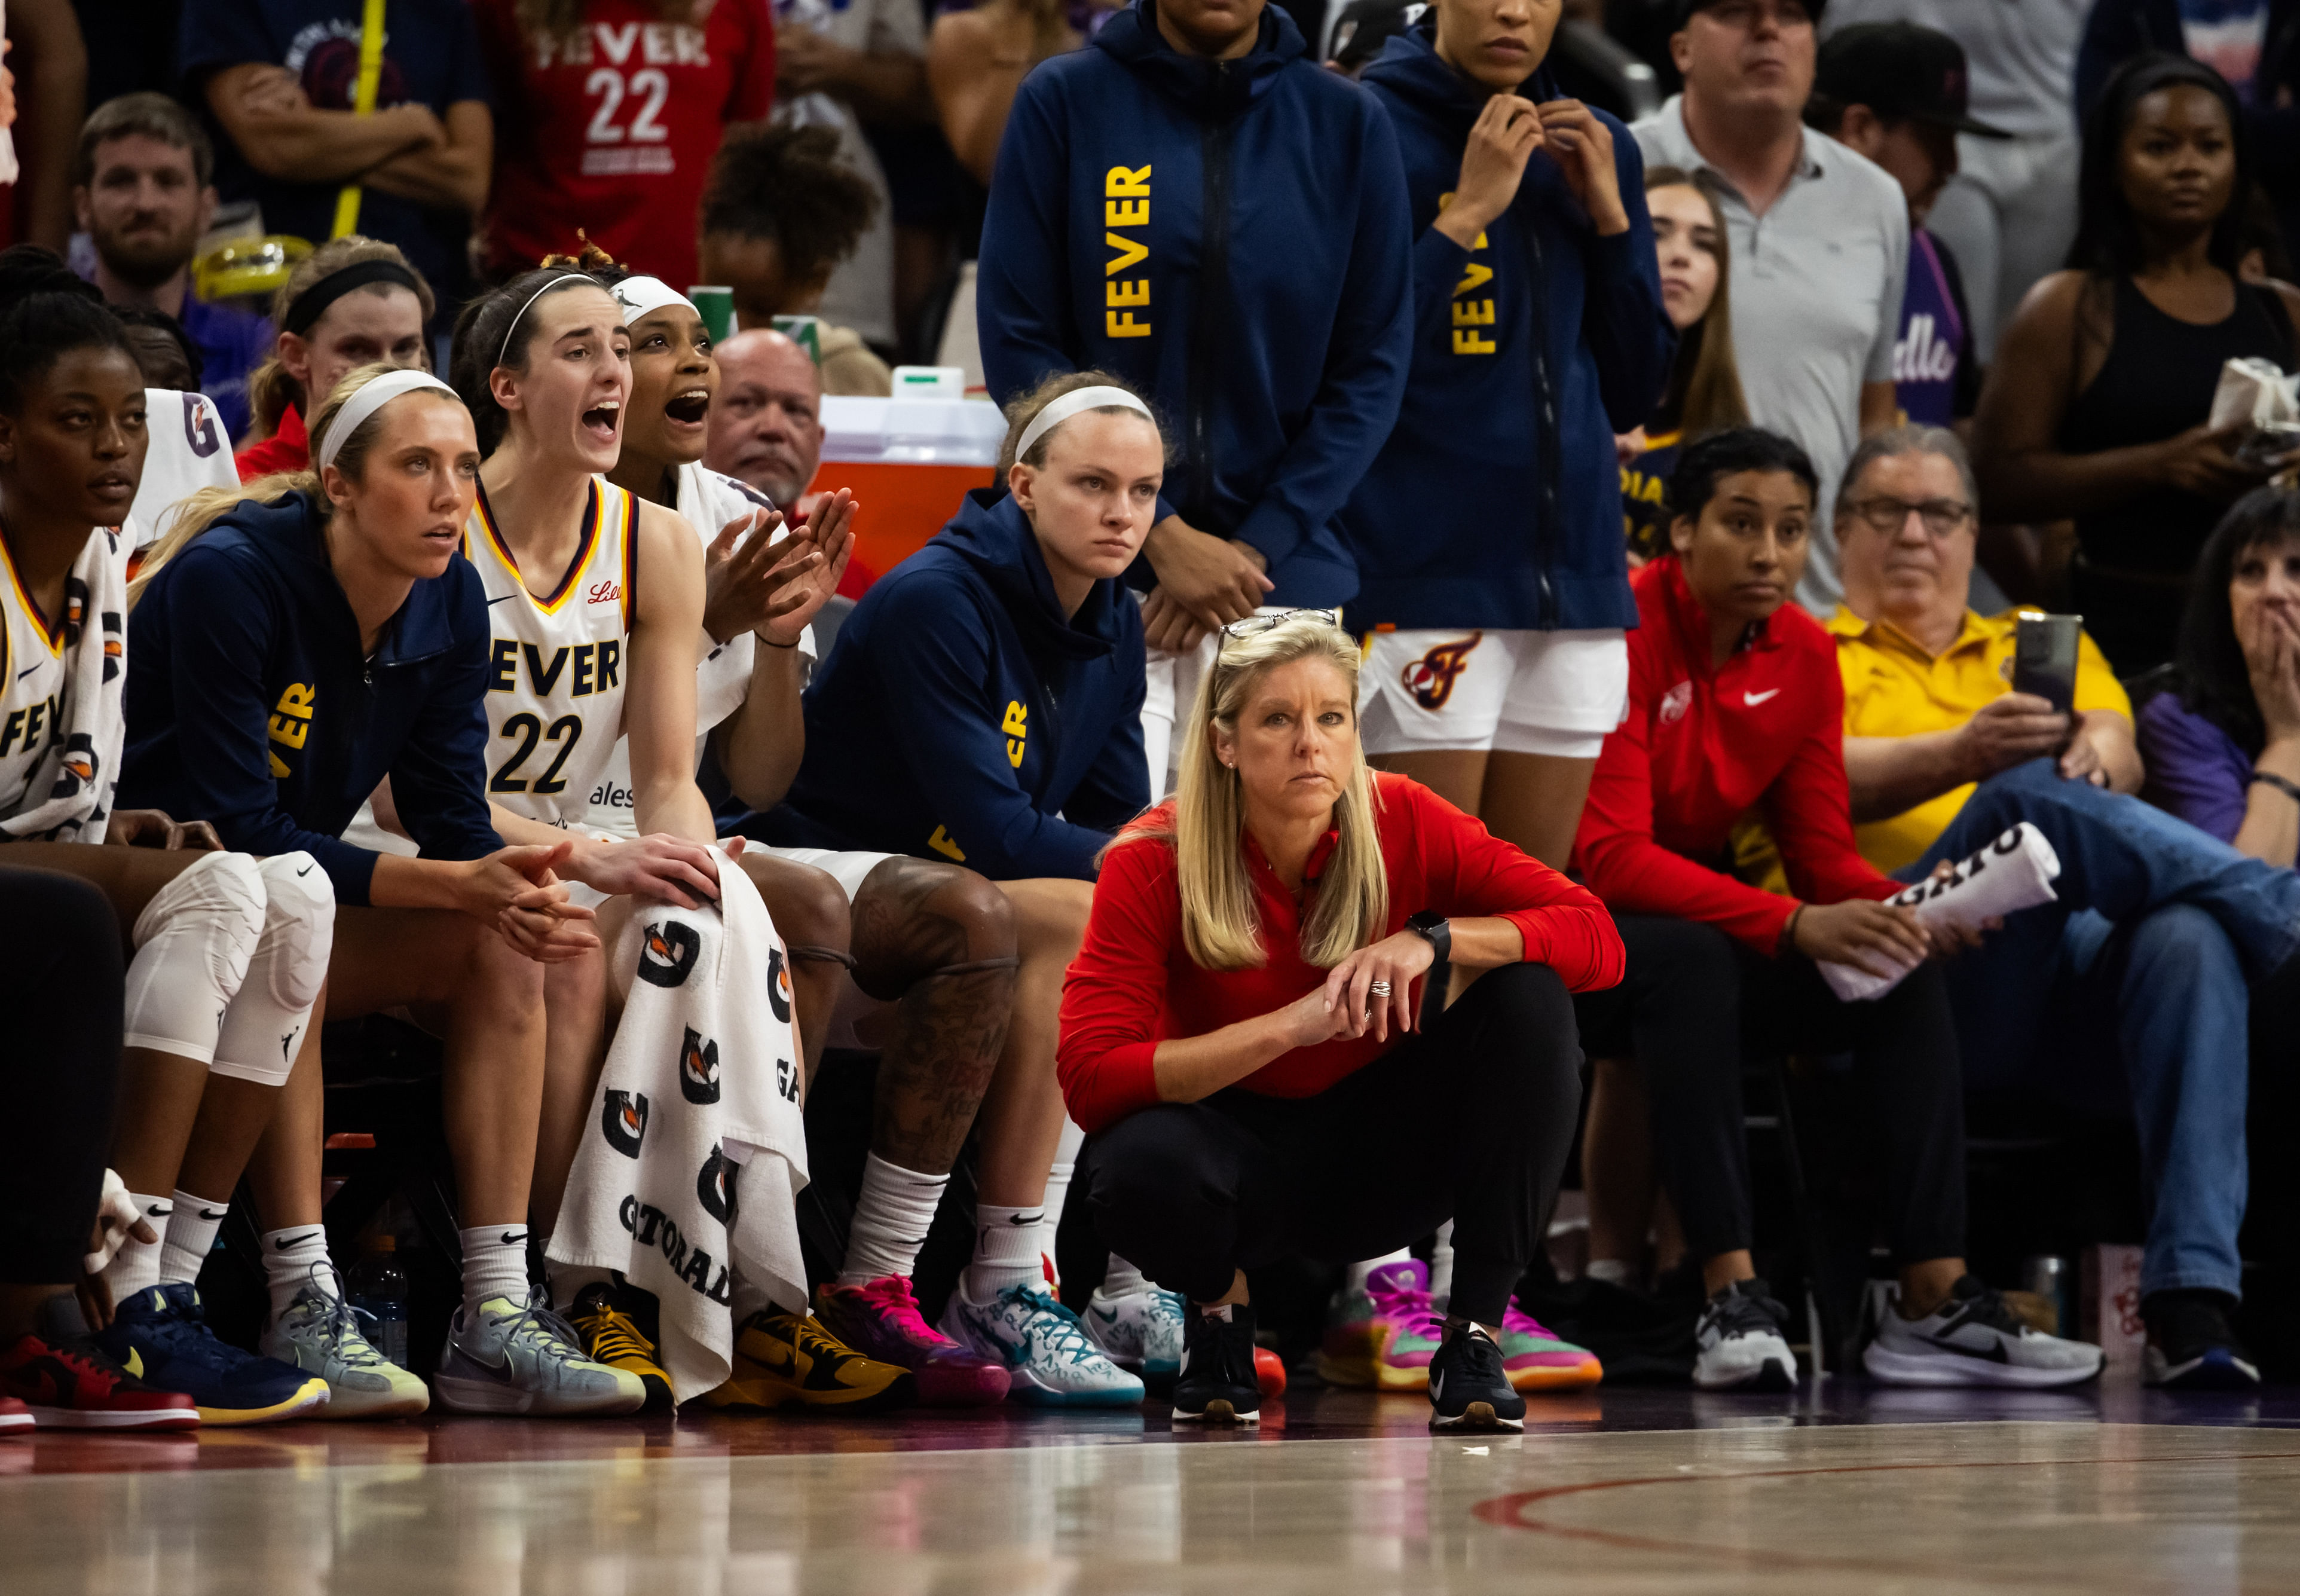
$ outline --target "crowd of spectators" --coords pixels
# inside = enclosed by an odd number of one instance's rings
[[[0,1312],[159,1425],[201,1416],[408,1411],[421,1390],[361,1339],[316,1225],[319,1024],[409,1004],[443,1044],[467,1256],[441,1400],[488,1411],[497,1353],[535,1411],[610,1411],[670,1394],[646,1292],[525,1271],[559,1216],[615,1022],[603,954],[632,897],[694,907],[743,875],[784,936],[773,977],[812,1073],[832,1033],[885,1055],[845,1264],[804,1302],[738,1282],[729,1407],[998,1400],[1121,1405],[1181,1372],[1177,1417],[1242,1420],[1281,1378],[1257,1364],[1249,1274],[1295,1252],[1341,1267],[1316,1366],[1329,1382],[1429,1390],[1441,1427],[1514,1424],[1522,1392],[1598,1376],[1519,1296],[1579,1131],[1592,1283],[1680,1291],[1696,1383],[1766,1389],[1797,1377],[1804,1324],[1764,1281],[1741,1093],[1751,1059],[1819,1060],[1879,1148],[1875,1233],[1891,1256],[1861,1356],[1881,1382],[2056,1385],[2096,1374],[2100,1353],[2035,1324],[1968,1261],[1966,1098],[2006,1093],[2130,1119],[2147,1217],[2138,1304],[2158,1383],[2256,1384],[2239,1324],[2255,1012],[2286,998],[2300,899],[2300,425],[2213,417],[2231,363],[2299,368],[2300,21],[2292,6],[2159,0],[1677,0],[1664,8],[1542,0],[153,0],[129,41],[93,1],[11,0],[0,104],[22,172],[1,203],[0,450],[7,649],[54,643],[49,602],[139,545],[118,835],[241,864],[92,868],[65,838],[105,818],[39,801],[0,740],[0,817],[21,861],[84,877],[132,932],[114,1169],[156,1228],[106,1207],[96,1253],[118,1256],[74,1328],[51,1247]],[[894,364],[951,354],[1008,417],[996,477],[842,616],[853,496],[816,491],[828,401],[889,392]],[[180,888],[224,877],[320,970],[272,1074],[179,1043],[141,1025]],[[188,1291],[242,1173],[282,1248],[262,1358],[220,1345]],[[539,651],[603,625],[563,691],[629,694],[629,742],[518,781],[561,677]],[[2013,830],[2056,862],[2052,902],[1963,920],[1917,912]],[[973,1258],[932,1326],[911,1292],[918,1250],[970,1132],[979,1157]],[[1053,1234],[1074,1178],[1104,1246],[1086,1321],[1054,1290]],[[248,484],[122,514],[168,435]],[[70,378],[96,422],[83,480],[28,417]],[[363,740],[303,742],[312,687],[383,705]],[[1442,1059],[1454,1096],[1374,1173],[1395,1103]],[[2036,610],[2080,616],[2056,697],[2023,676]],[[281,858],[327,867],[338,930],[290,915]],[[493,624],[488,717],[529,665],[530,709],[482,727],[470,689]],[[1617,82],[1571,49],[1606,28],[1655,70]]]

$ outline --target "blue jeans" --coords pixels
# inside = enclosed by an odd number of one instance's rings
[[[1967,1083],[1998,1087],[2019,1081],[2097,1099],[2100,1082],[2078,1070],[2088,1035],[2112,1045],[2123,1067],[2154,1208],[2141,1274],[2143,1293],[2185,1287],[2239,1293],[2238,1236],[2249,1188],[2246,1150],[2249,983],[2278,969],[2300,944],[2300,873],[2262,865],[2142,801],[2061,777],[2052,759],[2037,758],[1984,781],[1926,855],[1897,877],[1920,880],[1941,859],[1963,857],[2021,820],[2035,825],[2060,856],[2059,900],[2012,915],[1982,951],[1954,960],[1946,969]]]

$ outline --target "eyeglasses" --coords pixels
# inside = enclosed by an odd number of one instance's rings
[[[1218,646],[1217,657],[1229,641],[1259,634],[1303,617],[1315,617],[1338,629],[1341,623],[1340,609],[1296,608],[1273,613],[1254,614],[1224,625],[1219,630],[1222,642]]]
[[[1921,517],[1928,533],[1935,538],[1943,538],[1961,530],[1972,520],[1973,513],[1971,506],[1952,499],[1935,499],[1915,504],[1889,497],[1877,497],[1853,504],[1848,507],[1871,528],[1880,533],[1899,532],[1912,512]]]

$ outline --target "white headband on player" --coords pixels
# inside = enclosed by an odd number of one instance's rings
[[[1084,411],[1107,407],[1121,407],[1136,411],[1156,425],[1154,418],[1146,405],[1132,393],[1115,387],[1101,386],[1081,389],[1063,395],[1047,404],[1026,428],[1014,451],[1017,462],[1024,458],[1041,438],[1054,427]]]
[[[409,392],[428,389],[438,390],[461,403],[460,397],[449,385],[426,372],[410,369],[396,371],[376,378],[361,387],[343,405],[312,451],[313,470],[320,472],[334,462],[342,444],[386,404]]]
[[[701,313],[689,298],[654,276],[638,275],[628,278],[612,286],[610,292],[625,311],[627,322],[633,322],[658,310],[671,306],[680,306],[699,317]]]

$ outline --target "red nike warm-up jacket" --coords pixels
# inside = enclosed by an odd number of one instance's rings
[[[1152,1063],[1160,1040],[1198,1036],[1280,1008],[1323,982],[1329,973],[1303,961],[1298,944],[1304,911],[1247,835],[1243,840],[1256,898],[1265,963],[1258,968],[1212,972],[1197,966],[1183,943],[1175,851],[1162,840],[1121,840],[1105,856],[1079,955],[1068,970],[1061,1011],[1057,1069],[1070,1115],[1090,1132],[1159,1101]],[[1396,935],[1411,915],[1430,908],[1451,917],[1500,916],[1519,926],[1526,962],[1547,964],[1571,991],[1610,988],[1622,978],[1626,956],[1611,917],[1593,894],[1488,832],[1483,825],[1426,788],[1396,773],[1373,776],[1376,824],[1389,884],[1389,910],[1380,935]],[[1243,1090],[1277,1098],[1309,1098],[1369,1064],[1404,1039],[1393,1028],[1386,1042],[1368,1034],[1292,1049],[1236,1083]],[[1313,882],[1338,838],[1329,831],[1308,862]],[[1142,817],[1151,830],[1171,826],[1171,801]]]
[[[1709,624],[1672,555],[1651,563],[1633,576],[1640,627],[1629,635],[1629,699],[1626,719],[1604,741],[1579,830],[1573,858],[1582,878],[1614,912],[1673,916],[1713,924],[1770,957],[1799,900],[1827,904],[1860,897],[1882,900],[1903,889],[1863,862],[1855,847],[1843,755],[1843,687],[1833,639],[1804,612],[1788,605],[1766,620],[1723,664],[1712,669]],[[1795,899],[1746,885],[1727,873],[1732,830],[1752,807],[1759,808],[1781,855]]]

